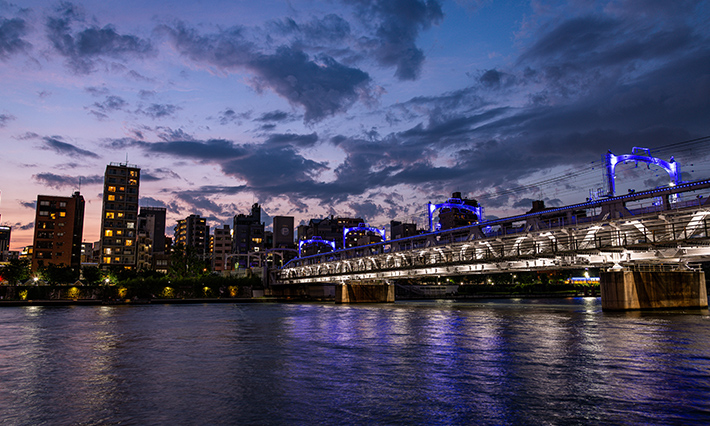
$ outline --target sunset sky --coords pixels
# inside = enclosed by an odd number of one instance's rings
[[[167,207],[169,235],[176,220],[196,213],[208,218],[212,227],[228,223],[236,213],[248,213],[253,202],[262,203],[267,226],[276,215],[294,215],[297,223],[331,214],[363,217],[377,227],[395,219],[425,223],[427,201],[441,202],[457,190],[481,202],[491,217],[528,211],[533,199],[544,199],[549,206],[584,201],[590,190],[603,185],[600,158],[605,152],[630,153],[633,147],[646,147],[666,161],[673,155],[681,163],[686,181],[710,177],[709,144],[682,143],[710,135],[710,1],[625,0],[613,1],[374,0],[322,1],[229,1],[117,0],[66,2],[0,0],[0,222],[13,227],[11,250],[31,244],[37,194],[69,196],[79,188],[87,202],[84,240],[98,241],[103,173],[108,162],[127,162],[141,167],[140,205]],[[631,168],[619,171],[636,190],[663,184],[665,175]]]

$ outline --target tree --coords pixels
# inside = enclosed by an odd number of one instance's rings
[[[82,275],[84,280],[86,284],[95,284],[99,283],[102,279],[102,275],[101,271],[98,267],[92,266],[84,266],[82,269]]]
[[[209,273],[210,270],[209,265],[205,260],[201,259],[196,250],[195,247],[189,246],[186,247],[182,244],[178,244],[173,250],[170,260],[170,266],[168,275],[172,278],[186,278],[203,276]]]
[[[29,279],[31,274],[31,268],[30,270],[31,263],[29,259],[11,259],[5,268],[0,269],[0,281],[5,280],[11,285],[15,285],[19,282],[23,282]]]
[[[69,266],[62,264],[58,266],[53,264],[40,267],[37,272],[40,276],[50,284],[70,284],[77,280],[78,278],[75,270]]]

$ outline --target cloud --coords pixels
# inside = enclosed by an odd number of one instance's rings
[[[105,97],[104,101],[100,103],[98,102],[93,103],[90,109],[90,113],[94,115],[99,119],[103,119],[107,118],[109,113],[122,110],[129,105],[122,97],[111,95]]]
[[[16,117],[12,115],[8,114],[0,114],[0,128],[2,128],[6,126],[8,122],[16,119]]]
[[[14,226],[18,229],[21,230],[32,230],[34,227],[34,222],[30,222],[24,225],[20,224],[22,223],[18,223]]]
[[[68,65],[76,72],[80,74],[87,74],[93,71],[96,59],[105,58],[121,59],[126,58],[142,58],[155,55],[155,51],[150,40],[131,35],[120,35],[113,26],[107,25],[102,28],[93,25],[75,32],[72,28],[73,24],[83,23],[83,13],[79,7],[71,3],[61,3],[54,15],[48,17],[45,26],[48,38],[55,51],[67,58]]]
[[[353,5],[361,22],[369,26],[374,26],[374,37],[362,41],[363,49],[371,51],[378,63],[384,66],[392,66],[396,67],[395,76],[400,80],[414,80],[418,78],[425,58],[422,50],[416,46],[416,40],[420,31],[428,29],[432,25],[437,24],[444,18],[440,3],[435,0],[402,0],[398,1],[382,0],[342,1],[348,5]]]
[[[20,201],[20,205],[24,207],[29,209],[34,210],[36,209],[36,200],[32,200],[34,201],[26,202]]]
[[[56,136],[52,137],[43,137],[44,144],[41,149],[52,150],[59,154],[66,155],[72,157],[80,157],[99,158],[98,155],[90,151],[79,148],[69,143],[62,141],[61,137]]]
[[[147,196],[143,196],[142,194],[139,198],[139,206],[142,207],[163,207],[163,208],[167,207],[166,203],[164,201],[160,200]],[[141,180],[143,180],[143,176],[141,176]]]
[[[283,122],[292,121],[296,118],[290,114],[286,112],[278,110],[264,113],[260,116],[254,119],[254,121],[259,122]]]
[[[136,113],[144,115],[153,119],[158,119],[173,116],[181,109],[180,107],[175,105],[169,104],[156,104],[154,103],[145,108],[139,108]]]
[[[231,123],[235,123],[240,125],[244,120],[250,120],[252,113],[252,111],[248,111],[240,113],[235,112],[232,108],[228,108],[223,111],[219,113],[218,120],[221,125],[226,125]]]
[[[193,61],[218,67],[224,70],[246,69],[255,74],[250,83],[258,91],[270,89],[294,105],[305,108],[304,121],[315,122],[338,113],[344,112],[358,99],[370,97],[370,77],[366,72],[343,65],[330,56],[322,54],[312,57],[296,47],[283,45],[270,53],[262,51],[243,37],[243,29],[235,28],[204,36],[180,23],[174,27],[162,26],[161,30],[169,35],[177,50]]]
[[[309,135],[287,134],[275,134],[271,135],[266,139],[265,143],[268,145],[289,145],[301,147],[308,147],[312,146],[318,142],[318,137],[315,132]]]
[[[31,48],[31,44],[22,38],[28,33],[28,27],[26,23],[23,19],[16,18],[10,19],[0,18],[0,58],[5,59],[16,53],[26,51]]]
[[[57,189],[62,189],[67,187],[78,188],[82,185],[100,184],[103,183],[103,176],[98,175],[82,176],[77,176],[59,175],[51,173],[40,173],[32,176],[36,181],[49,187]]]

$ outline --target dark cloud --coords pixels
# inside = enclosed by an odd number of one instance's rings
[[[8,114],[0,114],[0,128],[2,128],[6,126],[8,122],[14,120],[16,117],[12,115]]]
[[[258,117],[253,120],[259,122],[283,122],[292,121],[296,118],[290,114],[286,112],[277,110],[265,113]]]
[[[163,207],[163,208],[167,207],[166,203],[164,201],[156,199],[152,197],[146,196],[141,195],[139,198],[139,206],[142,207]],[[143,180],[143,174],[142,172],[141,180]]]
[[[291,46],[279,46],[274,53],[265,53],[245,39],[241,28],[234,28],[215,34],[203,36],[181,23],[173,27],[164,26],[160,28],[169,35],[178,51],[192,60],[209,64],[225,69],[243,68],[255,73],[251,84],[258,90],[270,89],[294,105],[299,105],[305,109],[305,122],[313,122],[344,111],[360,98],[370,96],[369,89],[370,78],[368,74],[358,69],[345,66],[329,56],[322,54],[312,57],[303,51]]]
[[[93,152],[79,148],[69,143],[62,141],[60,137],[54,136],[56,137],[45,137],[41,139],[44,141],[43,149],[52,150],[60,154],[72,157],[80,157],[99,158],[99,156]]]
[[[315,132],[309,135],[287,134],[274,134],[269,136],[265,142],[268,145],[291,145],[297,147],[308,147],[312,146],[318,142],[318,137]]]
[[[36,209],[36,200],[32,200],[34,201],[26,202],[20,201],[20,205],[21,205],[24,207],[34,210]]]
[[[141,181],[147,181],[172,180],[180,180],[181,178],[178,174],[171,170],[163,168],[156,168],[158,169],[146,170],[141,170]]]
[[[85,91],[95,97],[106,96],[109,94],[109,89],[103,86],[99,87],[93,86],[89,86],[84,88]]]
[[[149,117],[153,119],[158,119],[173,116],[181,109],[180,107],[175,105],[169,104],[156,104],[154,103],[145,108],[140,108],[135,112]]]
[[[371,201],[365,201],[361,203],[355,202],[349,203],[348,206],[352,209],[354,213],[354,217],[359,217],[363,218],[366,222],[384,213],[384,209],[380,206],[376,204]]]
[[[108,114],[117,111],[122,110],[129,105],[125,100],[118,96],[110,95],[112,96],[106,96],[103,102],[96,102],[92,104],[89,108],[91,114],[95,115],[99,119],[104,119],[108,118]]]
[[[41,173],[33,175],[33,179],[42,184],[55,189],[62,189],[68,187],[73,188],[78,188],[82,185],[99,184],[103,183],[103,176],[99,175],[81,176],[77,176],[59,175],[51,173]]]
[[[34,227],[34,222],[29,222],[29,223],[22,225],[21,223],[17,223],[15,226],[16,229],[21,230],[32,230]]]
[[[214,202],[205,196],[200,194],[195,194],[189,191],[185,192],[179,192],[175,193],[177,198],[189,206],[188,210],[200,212],[199,214],[204,217],[203,212],[210,212],[219,215],[223,215],[227,214],[222,206]]]
[[[248,111],[240,113],[235,112],[232,108],[228,108],[223,111],[219,113],[218,120],[221,125],[226,125],[232,123],[241,124],[245,120],[250,120],[252,113],[252,111]]]
[[[28,33],[27,23],[22,19],[16,18],[10,19],[0,18],[0,58],[5,59],[16,53],[25,51],[31,48],[31,44],[22,38]]]
[[[154,55],[155,51],[150,40],[145,39],[132,35],[120,35],[113,26],[107,25],[102,28],[91,26],[75,32],[72,28],[72,24],[83,22],[83,14],[79,7],[70,3],[61,3],[52,16],[48,17],[46,24],[47,37],[55,50],[67,59],[69,66],[76,72],[82,74],[90,73],[95,67],[94,61],[98,58],[120,58],[136,57],[141,58]]]
[[[358,16],[365,25],[374,26],[375,37],[361,41],[363,50],[370,50],[380,65],[396,67],[395,76],[401,80],[415,80],[419,75],[424,59],[424,52],[415,44],[420,31],[428,29],[431,25],[439,23],[443,18],[443,14],[440,3],[434,0],[423,1],[419,0],[358,0],[354,1],[343,1],[348,5],[355,5]]]

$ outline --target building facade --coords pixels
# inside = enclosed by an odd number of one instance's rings
[[[232,230],[230,229],[230,225],[225,224],[222,228],[214,228],[213,244],[212,270],[218,272],[232,269],[230,266],[230,260],[229,256],[232,250]]]
[[[241,214],[234,216],[233,223],[234,229],[232,245],[232,252],[235,256],[235,265],[244,268],[253,266],[253,259],[250,260],[248,254],[254,252],[263,251],[265,247],[265,239],[264,224],[261,220],[261,209],[260,204],[256,203],[252,205],[251,213],[248,215]]]
[[[174,229],[174,237],[175,245],[181,245],[186,248],[193,247],[200,258],[204,259],[208,259],[209,251],[209,227],[206,222],[206,218],[201,218],[200,215],[191,215],[186,218],[178,221]]]
[[[50,265],[71,267],[78,277],[80,271],[85,205],[84,197],[77,191],[70,197],[39,195],[37,199],[31,268],[34,273],[40,267]]]
[[[137,265],[136,226],[138,211],[140,176],[140,168],[126,163],[111,163],[105,168],[101,231],[101,251],[100,266],[104,268],[115,266],[134,269]]]
[[[5,261],[8,256],[10,245],[11,231],[11,227],[7,226],[0,226],[0,261]]]
[[[298,228],[298,240],[308,240],[314,237],[319,237],[324,240],[334,241],[336,245],[336,249],[340,249],[344,248],[343,241],[343,232],[345,228],[356,227],[365,221],[361,218],[355,218],[335,217],[331,215],[329,218],[319,219],[311,219],[307,225],[300,225]]]

